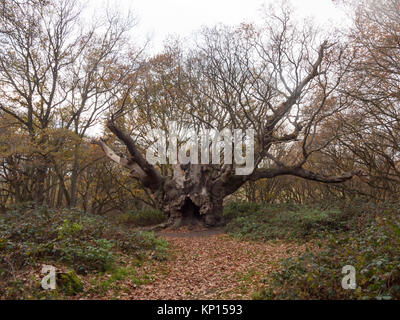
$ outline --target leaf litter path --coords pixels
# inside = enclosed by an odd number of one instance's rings
[[[280,241],[272,241],[265,243],[246,242],[233,239],[224,234],[219,230],[206,230],[202,231],[176,232],[163,232],[158,234],[168,241],[173,251],[173,258],[166,262],[157,262],[151,265],[143,266],[142,272],[156,275],[151,283],[141,285],[133,289],[125,298],[132,299],[169,299],[173,300],[190,299],[250,299],[252,294],[267,280],[270,272],[279,269],[279,263],[280,259],[299,255],[306,250],[307,245]]]

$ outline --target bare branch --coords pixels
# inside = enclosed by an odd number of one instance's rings
[[[342,183],[351,179],[355,176],[360,174],[360,171],[358,171],[347,173],[337,176],[327,176],[310,171],[300,167],[280,167],[282,168],[260,169],[256,170],[252,176],[251,180],[255,181],[259,179],[266,178],[273,178],[278,176],[289,175],[300,177],[309,180],[315,181],[332,184],[338,183]]]

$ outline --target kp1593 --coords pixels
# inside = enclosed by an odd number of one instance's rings
[[[201,311],[202,315],[240,315],[244,312],[243,311],[242,305],[202,305]]]

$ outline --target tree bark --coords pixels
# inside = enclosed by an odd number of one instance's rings
[[[193,225],[216,226],[220,225],[223,221],[222,214],[222,206],[223,198],[221,194],[214,194],[212,191],[212,181],[210,168],[206,165],[191,165],[173,165],[173,176],[164,183],[162,196],[160,203],[161,210],[164,212],[168,220],[168,224],[178,227],[184,225]]]

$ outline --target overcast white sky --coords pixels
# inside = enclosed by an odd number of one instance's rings
[[[153,52],[160,50],[166,37],[171,34],[179,36],[183,38],[189,36],[192,32],[197,30],[204,25],[210,26],[220,23],[234,25],[244,22],[257,22],[262,17],[261,12],[263,4],[277,3],[279,0],[161,0],[116,0],[108,2],[115,8],[120,9],[124,12],[130,8],[133,13],[139,18],[139,24],[136,30],[142,37],[149,36],[151,39],[151,47]],[[317,22],[325,26],[342,22],[344,18],[344,14],[333,4],[332,0],[289,0],[297,10],[299,17],[307,17],[314,16]],[[100,1],[96,0],[88,0],[90,10],[99,6]]]

